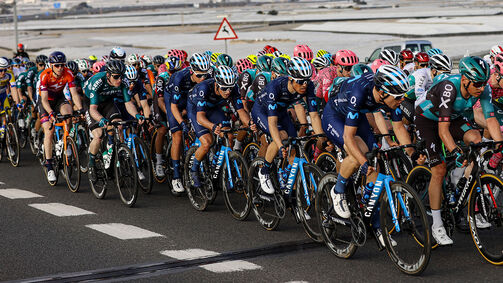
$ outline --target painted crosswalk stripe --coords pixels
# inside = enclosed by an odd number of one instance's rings
[[[33,204],[29,204],[29,206],[38,209],[56,216],[62,217],[69,216],[76,216],[94,214],[96,213],[89,211],[73,206],[60,203],[35,203]]]
[[[143,229],[132,225],[128,225],[120,223],[109,223],[107,224],[96,224],[86,225],[86,227],[90,228],[108,235],[116,238],[124,240],[133,239],[138,239],[156,237],[164,237],[163,235]]]
[[[253,263],[241,260],[229,260],[226,261],[209,264],[200,265],[200,267],[212,272],[219,273],[232,272],[248,270],[252,270],[261,269],[262,267]],[[163,255],[181,260],[191,260],[195,259],[211,257],[215,256],[220,255],[220,253],[201,249],[188,249],[184,250],[170,250],[160,251]]]
[[[34,198],[43,197],[41,195],[24,190],[13,188],[9,188],[7,189],[0,189],[0,195],[7,198],[12,199],[21,199]]]

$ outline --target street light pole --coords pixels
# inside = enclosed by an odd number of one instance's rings
[[[18,21],[17,12],[17,7],[16,0],[13,1],[14,9],[14,19],[15,35],[15,49],[13,50],[17,50],[17,46],[19,42],[18,37],[18,24],[17,19]]]

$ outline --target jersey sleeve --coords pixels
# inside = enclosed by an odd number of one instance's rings
[[[438,96],[439,105],[438,106],[439,113],[438,118],[439,116],[439,122],[449,122],[453,110],[453,106],[455,101],[457,92],[455,87],[453,83],[447,80],[439,83],[438,87],[436,89],[436,93],[432,94]]]
[[[310,82],[307,89],[306,93],[307,101],[307,108],[308,112],[317,112],[318,108],[317,105],[317,101],[315,93],[315,88],[313,83],[311,82]]]
[[[239,78],[238,81],[239,92],[240,96],[242,99],[246,97],[248,90],[249,87],[251,83],[251,75],[247,72],[243,72]]]
[[[129,88],[125,82],[124,81],[121,85],[122,91],[122,95],[125,103],[126,102],[127,102],[131,101],[131,97],[129,93]]]
[[[390,117],[393,122],[398,122],[402,121],[402,116],[403,118],[402,111],[400,108],[396,108],[395,110],[391,110],[390,113]]]
[[[70,70],[65,69],[65,82],[67,83],[69,88],[75,87],[75,79],[73,75]]]
[[[180,103],[182,94],[181,95],[180,87],[181,81],[181,77],[180,75],[176,76],[176,74],[173,78],[172,83],[170,79],[170,83],[169,87],[170,97],[170,102],[177,105]]]
[[[48,91],[47,86],[49,75],[50,74],[44,71],[40,76],[40,81],[39,79],[40,85],[40,91]]]
[[[351,94],[352,95],[348,97],[349,101],[347,111],[348,111],[346,116],[345,125],[357,127],[359,125],[361,117],[361,116],[365,114],[360,113],[361,108],[361,104],[364,103],[365,95],[363,89],[359,88],[354,88]]]
[[[409,91],[407,91],[406,95],[405,93],[405,97],[409,99],[414,100],[416,99],[415,89],[415,78],[412,74],[408,76],[408,80],[410,85],[414,87],[411,87]]]
[[[413,75],[415,81],[414,88],[415,95],[416,99],[419,98],[423,97],[426,91],[426,87],[427,81],[428,81],[426,75],[428,75],[424,72],[415,72]]]
[[[99,103],[98,95],[98,91],[101,85],[99,82],[99,81],[92,82],[90,81],[87,86],[85,90],[85,94],[90,100],[90,104],[93,105],[98,105]]]
[[[262,91],[263,93],[263,103],[267,108],[267,115],[270,116],[278,116],[278,106],[277,101],[278,97],[277,91],[274,86],[277,85],[271,83]]]
[[[203,86],[204,85],[199,85],[201,86],[194,89],[195,93],[195,97],[194,95],[196,107],[196,112],[206,112],[208,109],[207,98],[208,92],[208,88]]]
[[[491,95],[491,86],[487,85],[484,90],[480,97],[480,102],[483,112],[485,120],[486,119],[490,118],[495,116],[494,111],[495,113],[494,107],[491,101],[492,100]]]
[[[243,109],[243,103],[240,97],[239,92],[238,86],[235,86],[233,90],[232,91],[231,95],[232,99],[232,103],[236,111],[242,109]]]

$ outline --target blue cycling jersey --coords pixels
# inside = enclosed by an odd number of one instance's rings
[[[167,88],[167,92],[165,96],[166,104],[169,100],[169,102],[177,105],[179,109],[185,109],[187,106],[187,99],[189,91],[197,84],[191,80],[191,68],[186,68],[182,70],[175,73],[170,77]]]
[[[368,73],[360,76],[352,77],[342,82],[337,94],[329,99],[325,109],[330,108],[331,112],[340,117],[345,119],[345,125],[350,126],[358,126],[362,117],[361,113],[376,112],[385,105],[375,101],[373,94],[374,83],[373,80],[373,73]],[[398,108],[390,112],[392,121],[402,121],[402,115],[401,110]]]
[[[242,101],[239,96],[239,93],[237,85],[231,90],[230,96],[226,99],[219,95],[215,94],[215,79],[208,79],[196,85],[192,90],[189,95],[188,103],[187,107],[188,111],[193,112],[206,112],[227,106],[227,105],[234,108],[234,110],[238,110],[243,109],[243,105]]]

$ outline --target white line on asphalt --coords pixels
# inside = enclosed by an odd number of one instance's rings
[[[24,190],[13,188],[9,188],[7,189],[1,189],[0,191],[0,195],[10,199],[21,199],[32,198],[43,197],[41,195]]]
[[[32,204],[29,204],[29,206],[33,207],[40,210],[44,211],[53,215],[61,217],[68,216],[78,216],[82,215],[95,214],[94,212],[89,211],[73,206],[60,203],[36,203]]]
[[[216,263],[201,265],[199,266],[209,271],[217,273],[232,272],[247,270],[261,269],[262,267],[253,263],[241,260],[230,260]],[[181,260],[190,260],[215,256],[219,255],[221,253],[200,249],[189,249],[185,250],[170,250],[160,251],[163,255]]]
[[[5,185],[5,183],[4,182],[0,182],[0,185]]]
[[[86,227],[93,229],[113,237],[124,240],[133,239],[138,239],[154,237],[164,237],[163,235],[146,230],[132,225],[128,225],[120,223],[110,223],[106,224],[96,224],[86,225]]]

